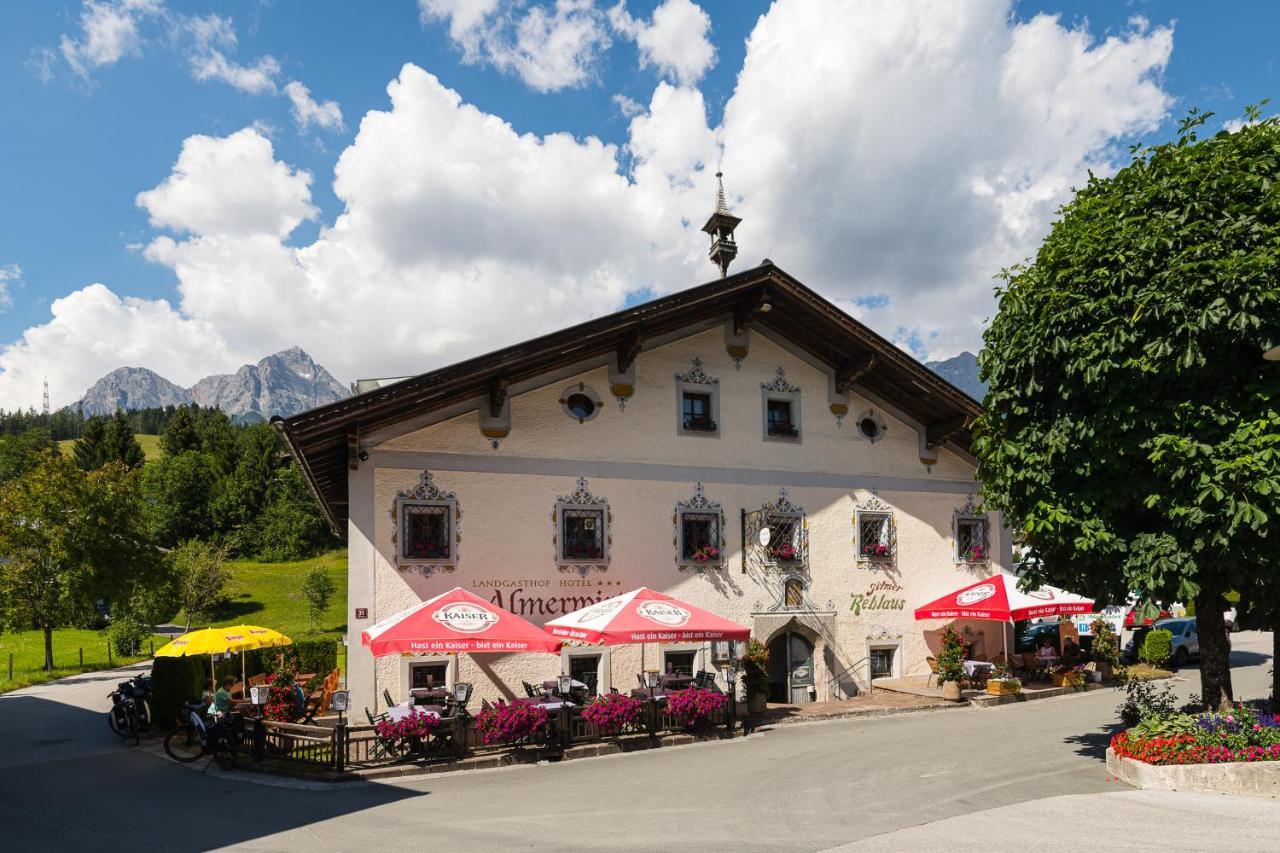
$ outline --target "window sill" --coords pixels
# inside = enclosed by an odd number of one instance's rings
[[[789,428],[785,429],[781,428],[772,428],[765,431],[768,438],[786,438],[795,439],[800,437],[799,429]]]
[[[989,567],[991,564],[990,559],[973,560],[957,559],[954,564],[958,567],[970,568]]]
[[[887,555],[859,555],[857,559],[859,563],[870,563],[874,564],[878,563],[885,564],[892,563],[897,555],[892,553]]]
[[[682,572],[691,571],[699,573],[710,571],[722,571],[725,567],[724,561],[712,562],[699,562],[686,560],[677,563],[678,570]]]

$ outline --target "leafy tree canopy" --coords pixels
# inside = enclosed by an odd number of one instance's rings
[[[1204,653],[1202,695],[1212,705],[1229,686],[1224,635],[1220,645],[1213,622],[1221,618],[1221,594],[1264,572],[1274,581],[1280,568],[1280,536],[1274,535],[1280,511],[1280,373],[1259,356],[1280,335],[1280,125],[1250,110],[1251,126],[1201,139],[1196,136],[1210,115],[1191,113],[1175,142],[1134,150],[1132,163],[1109,178],[1092,177],[1063,211],[1032,262],[1003,272],[998,313],[986,333],[980,373],[990,387],[975,443],[986,500],[1023,531],[1034,552],[1032,578],[1118,601],[1130,591],[1167,601],[1196,599]]]

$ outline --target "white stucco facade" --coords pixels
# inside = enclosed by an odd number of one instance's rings
[[[726,351],[726,328],[718,322],[648,346],[637,357],[625,407],[612,394],[608,362],[586,363],[514,390],[509,400],[509,433],[495,445],[481,430],[486,399],[360,438],[367,457],[349,476],[348,680],[356,706],[380,707],[383,689],[401,699],[409,686],[411,665],[429,659],[390,657],[375,661],[359,641],[361,629],[421,600],[459,585],[539,624],[587,603],[641,586],[652,587],[747,625],[764,643],[783,633],[797,633],[814,647],[807,699],[842,698],[868,686],[872,648],[893,648],[892,669],[897,676],[927,672],[925,631],[940,625],[913,621],[913,608],[1012,563],[1010,541],[997,515],[990,514],[987,559],[974,565],[957,560],[955,518],[977,491],[973,460],[949,443],[926,453],[920,423],[853,388],[842,425],[832,411],[831,373],[784,341],[756,331],[740,364]],[[599,689],[635,687],[641,667],[662,667],[665,653],[694,651],[696,669],[713,668],[708,644],[686,647],[571,648],[561,655],[464,656],[444,660],[448,679],[473,682],[478,699],[521,695],[520,684],[567,672],[570,655],[598,655]],[[398,565],[393,516],[397,496],[413,490],[424,474],[457,501],[457,563],[428,570]],[[573,493],[581,477],[593,498],[607,500],[609,545],[606,568],[563,568],[557,558],[556,499]],[[691,500],[697,486],[723,510],[723,566],[699,571],[677,560],[676,505]],[[782,489],[792,505],[802,509],[807,536],[807,564],[790,569],[771,564],[752,540],[762,506],[779,500]],[[677,374],[687,375],[696,357],[716,385],[718,431],[693,435],[680,429]],[[886,562],[859,560],[854,512],[873,498],[890,509],[896,534],[896,554]],[[801,435],[781,441],[764,435],[764,386],[777,382],[781,368]],[[583,423],[567,414],[561,400],[569,388],[589,389],[602,403]],[[861,435],[855,418],[871,411],[886,429],[874,442]],[[799,581],[803,595],[787,603],[783,591],[787,575]]]

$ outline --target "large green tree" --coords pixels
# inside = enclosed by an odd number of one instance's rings
[[[200,437],[197,431],[195,420],[187,406],[182,406],[177,408],[161,435],[160,444],[163,451],[170,456],[175,456],[188,451],[201,449]]]
[[[157,553],[143,523],[137,479],[122,463],[112,463],[86,474],[71,460],[51,451],[31,470],[0,487],[0,552],[7,558],[0,562],[0,616],[9,628],[37,628],[44,633],[46,669],[53,669],[53,630],[85,617],[97,599],[125,602],[139,589],[153,580],[158,564]]]
[[[210,511],[211,498],[218,480],[218,465],[208,454],[196,451],[190,451],[174,456],[164,456],[146,465],[142,472],[142,489],[145,500],[145,513],[151,532],[163,547],[173,547],[184,540],[206,538],[215,532],[214,521]]]
[[[1131,590],[1148,599],[1195,601],[1202,650],[1201,695],[1213,707],[1231,695],[1223,594],[1265,579],[1272,596],[1280,596],[1280,456],[1280,373],[1259,358],[1264,345],[1280,337],[1280,125],[1251,111],[1252,126],[1199,139],[1208,114],[1189,116],[1175,142],[1134,150],[1133,161],[1110,178],[1092,177],[1063,209],[1033,261],[1004,272],[998,312],[986,333],[980,375],[990,386],[975,443],[986,500],[1024,532],[1033,551],[1032,578],[1120,601]]]

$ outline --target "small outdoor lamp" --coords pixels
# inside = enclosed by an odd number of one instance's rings
[[[729,687],[731,691],[735,688],[738,676],[738,671],[736,666],[731,664],[723,669],[724,675],[727,686]]]
[[[262,707],[266,705],[269,699],[270,689],[268,685],[258,685],[249,687],[250,700],[255,709],[255,711],[260,717]]]
[[[560,674],[557,679],[558,691],[562,697],[568,697],[571,691],[573,679],[571,675]]]
[[[655,671],[646,671],[644,674],[644,682],[650,693],[651,699],[653,698],[653,692],[660,684],[660,679],[659,674]]]
[[[336,690],[331,695],[331,706],[339,715],[339,724],[343,723],[343,716],[349,709],[349,690]]]

